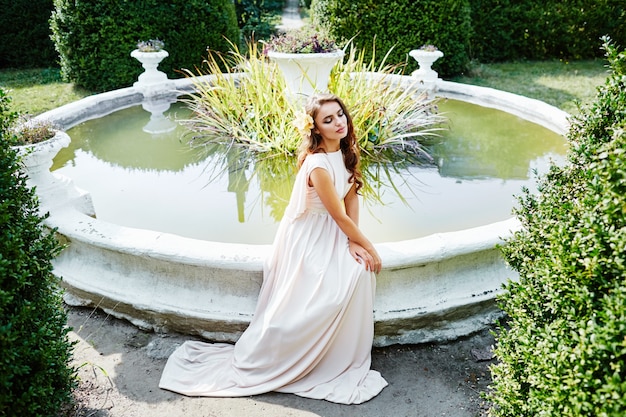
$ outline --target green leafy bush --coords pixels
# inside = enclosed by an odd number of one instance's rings
[[[493,367],[492,415],[497,416],[626,416],[626,281],[626,53],[620,53],[607,40],[605,48],[612,72],[592,106],[574,120],[568,136],[570,147],[568,163],[561,167],[553,166],[539,181],[537,195],[526,191],[520,199],[516,214],[523,226],[502,249],[506,260],[520,275],[519,281],[509,283],[498,301],[509,319],[501,326],[497,341],[496,354],[500,362]]]
[[[59,53],[62,73],[66,79],[92,91],[102,91],[130,86],[143,70],[140,63],[129,56],[139,40],[156,39],[164,40],[169,56],[158,67],[171,78],[179,77],[181,68],[193,69],[201,64],[206,55],[207,47],[220,51],[228,50],[230,40],[238,42],[240,36],[233,2],[229,0],[176,0],[167,2],[156,0],[133,0],[121,2],[114,0],[90,0],[78,2],[67,0],[55,0],[55,9],[51,21],[54,43]]]
[[[344,40],[354,38],[355,45],[360,48],[370,48],[374,41],[377,50],[387,51],[393,48],[388,58],[388,62],[394,64],[407,63],[406,71],[411,71],[417,68],[417,63],[407,55],[412,50],[426,44],[436,45],[446,55],[436,62],[433,68],[443,75],[457,74],[465,70],[469,63],[469,45],[471,26],[469,0],[388,0],[380,3],[370,0],[313,0],[311,4],[311,15],[314,23],[324,29],[335,39]],[[378,63],[382,61],[383,56],[375,57]],[[365,58],[369,60],[373,56],[369,55]]]
[[[598,57],[603,53],[597,46],[600,36],[608,35],[618,44],[626,45],[626,4],[621,0],[578,0],[565,2],[558,0],[527,0],[522,2],[511,0],[470,0],[473,32],[471,43],[472,58],[485,62],[524,59],[533,59],[538,60],[555,58],[576,59]]]
[[[50,37],[49,19],[53,9],[53,0],[0,0],[0,28],[0,68],[22,68],[45,67],[55,65],[58,58],[54,45]]]
[[[4,91],[0,89],[0,328],[0,416],[57,416],[62,405],[69,402],[75,381],[75,371],[69,366],[72,345],[67,338],[66,316],[52,271],[51,261],[61,247],[52,234],[44,227],[34,189],[27,187],[25,174],[20,171],[19,158],[11,146],[14,142],[12,125],[17,115],[10,111],[8,106],[10,101]]]
[[[280,23],[282,9],[284,4],[284,0],[235,0],[235,5],[238,25],[241,30],[244,43],[254,40],[268,39],[275,31],[276,25]]]

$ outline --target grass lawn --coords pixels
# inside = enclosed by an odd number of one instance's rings
[[[60,70],[55,68],[42,68],[44,69],[8,70],[4,69],[0,70],[0,87],[6,90],[10,90],[8,94],[12,99],[13,110],[32,115],[36,115],[68,103],[78,100],[91,94],[90,92],[63,81],[60,75]]]
[[[600,59],[581,61],[561,61],[519,62],[473,65],[468,73],[462,76],[454,77],[451,81],[495,88],[544,101],[572,114],[578,113],[576,103],[587,104],[591,102],[595,95],[597,87],[603,84],[607,75],[606,61]],[[87,96],[92,93],[62,80],[58,69],[45,68],[43,69],[15,70],[0,69],[0,87],[11,90],[9,94],[13,100],[13,108],[19,112],[36,115],[51,109]]]
[[[603,84],[608,75],[607,63],[605,59],[579,61],[552,61],[481,64],[474,65],[466,75],[453,78],[452,81],[493,88],[541,100],[572,114],[578,113],[577,102],[584,105],[590,103],[595,96],[597,87]]]

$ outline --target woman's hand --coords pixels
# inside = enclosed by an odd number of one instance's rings
[[[352,241],[349,241],[349,250],[352,257],[359,263],[365,262],[366,270],[371,271],[378,273],[382,270],[382,262],[380,257],[377,252],[373,246],[369,251],[362,246]]]

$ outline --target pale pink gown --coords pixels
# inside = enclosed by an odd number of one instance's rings
[[[375,289],[375,274],[368,271],[349,254],[347,237],[328,213],[314,189],[308,185],[308,178],[314,168],[324,168],[330,173],[339,196],[343,199],[351,186],[341,151],[330,153],[318,153],[307,157],[296,178],[290,201],[276,235],[272,254],[264,263],[264,279],[254,316],[249,326],[235,345],[187,341],[171,355],[164,369],[159,387],[190,396],[232,397],[252,395],[274,391],[346,404],[356,404],[368,401],[388,384],[377,371],[370,370],[373,335],[373,300]]]

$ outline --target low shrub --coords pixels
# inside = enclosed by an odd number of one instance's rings
[[[0,88],[0,338],[0,363],[2,367],[0,374],[0,416],[56,416],[63,405],[71,401],[71,393],[75,383],[75,371],[70,365],[72,345],[68,340],[67,316],[63,308],[56,280],[52,272],[52,260],[60,249],[60,245],[43,223],[45,216],[39,215],[39,205],[34,190],[26,185],[27,176],[20,170],[19,158],[12,146],[15,142],[13,130],[13,124],[17,115],[9,110],[9,97]]]
[[[493,416],[626,416],[626,230],[626,56],[606,39],[604,47],[612,72],[592,105],[573,120],[568,136],[570,147],[567,165],[552,167],[538,182],[538,194],[530,194],[527,189],[520,198],[516,214],[524,227],[502,247],[506,260],[520,275],[519,281],[509,281],[498,301],[508,318],[499,330],[495,352],[500,362],[492,367],[493,391],[489,396],[494,405],[491,411]]]

